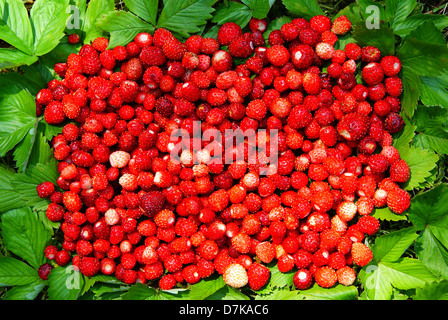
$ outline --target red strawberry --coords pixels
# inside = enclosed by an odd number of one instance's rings
[[[298,270],[297,270],[293,278],[293,283],[296,288],[300,290],[305,290],[309,288],[310,287],[312,283],[313,277],[311,273],[308,269],[303,268]]]
[[[359,266],[362,267],[368,264],[373,258],[373,254],[371,250],[364,244],[360,242],[353,242],[351,250],[351,254],[353,258],[353,262]]]
[[[274,245],[270,242],[269,241],[265,241],[258,244],[255,249],[255,252],[257,256],[262,262],[266,263],[270,263],[275,257],[275,249]]]
[[[92,257],[82,257],[79,265],[79,269],[82,274],[88,277],[91,277],[98,273],[100,269],[100,262],[98,258]]]
[[[269,280],[270,276],[270,272],[268,268],[260,263],[254,262],[249,267],[247,271],[248,277],[248,282],[249,286],[251,289],[256,291],[261,289]]]
[[[144,212],[144,214],[150,217],[152,217],[162,210],[166,201],[166,197],[165,196],[162,192],[158,191],[150,191],[141,197],[139,202],[140,206]]]
[[[351,28],[351,23],[348,18],[344,15],[341,15],[333,21],[333,23],[331,27],[331,30],[334,34],[339,35],[343,35],[348,32]]]
[[[329,288],[335,285],[337,281],[337,276],[336,271],[332,268],[328,266],[322,266],[324,267],[317,268],[317,269],[314,274],[314,278],[317,284],[321,287],[325,288]]]
[[[387,205],[391,210],[393,212],[397,214],[401,214],[409,208],[410,204],[410,197],[409,193],[404,190],[399,188],[397,188],[390,190],[387,194],[387,199],[386,197]]]
[[[361,140],[367,134],[369,127],[369,119],[366,115],[355,112],[347,114],[343,117],[337,125],[337,130],[341,136],[350,141],[354,141]]]

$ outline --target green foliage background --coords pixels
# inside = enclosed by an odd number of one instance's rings
[[[395,300],[405,299],[424,300],[447,299],[448,279],[448,62],[447,32],[448,28],[447,4],[436,1],[398,0],[375,1],[371,0],[346,1],[266,0],[219,1],[213,0],[91,0],[38,0],[32,3],[18,0],[0,0],[0,297],[5,300],[74,300],[78,299],[109,300],[209,299],[256,300],[324,299]],[[182,40],[193,34],[214,37],[222,23],[233,21],[245,28],[251,18],[266,18],[270,23],[265,35],[297,16],[309,18],[319,13],[333,18],[345,13],[353,23],[353,32],[340,38],[338,45],[341,49],[349,42],[378,46],[386,54],[396,54],[402,61],[401,77],[403,81],[402,114],[406,123],[405,128],[394,136],[394,144],[411,167],[411,178],[405,187],[412,195],[411,208],[399,217],[386,208],[375,210],[374,215],[381,220],[381,231],[365,240],[374,253],[374,261],[359,270],[358,282],[349,287],[338,285],[330,289],[323,289],[317,286],[305,291],[295,290],[292,286],[293,272],[280,273],[275,265],[270,265],[271,279],[263,289],[255,293],[249,289],[237,290],[227,286],[220,277],[215,276],[194,285],[163,291],[141,284],[128,286],[111,277],[99,275],[87,279],[70,266],[54,268],[47,282],[37,277],[37,268],[46,261],[43,248],[60,237],[59,224],[50,222],[44,214],[48,201],[38,198],[35,188],[41,181],[55,181],[58,176],[49,141],[62,130],[62,126],[49,126],[42,117],[36,117],[34,101],[36,93],[55,77],[54,64],[65,60],[69,54],[78,50],[82,44],[74,46],[67,43],[67,34],[77,32],[85,44],[100,36],[109,36],[111,47],[128,43],[141,31],[153,32],[156,27],[168,28]],[[371,16],[369,9],[373,4],[380,11],[381,23],[379,30],[368,30],[365,23]],[[77,29],[70,28],[78,21]]]

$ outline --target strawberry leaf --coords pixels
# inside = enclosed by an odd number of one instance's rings
[[[392,29],[398,24],[404,20],[405,20],[407,16],[411,13],[417,4],[417,0],[390,0],[386,2],[385,12],[386,16],[386,20],[389,20]]]
[[[171,31],[175,34],[183,38],[187,38],[189,35],[200,32],[200,26],[204,25],[212,16],[211,14],[216,10],[212,7],[216,2],[216,0],[166,0],[164,3],[164,7],[158,19],[157,26],[159,28],[165,28]]]
[[[138,16],[142,19],[154,25],[156,24],[157,15],[158,9],[158,0],[125,0],[124,2],[126,6],[130,11]]]
[[[15,147],[31,130],[35,128],[36,124],[40,119],[36,118],[35,109],[35,102],[33,96],[28,92],[26,88],[18,83],[11,83],[8,76],[4,76],[0,78],[0,85],[4,88],[0,92],[0,121],[2,125],[0,128],[0,156],[4,156],[7,152]]]
[[[5,68],[9,68],[16,67],[22,65],[30,65],[37,61],[38,59],[36,56],[27,54],[14,48],[0,48],[0,69]]]
[[[395,50],[395,40],[394,35],[391,29],[385,23],[381,24],[379,29],[368,29],[365,23],[359,23],[353,27],[353,37],[358,43],[358,44],[363,46],[370,45],[377,47],[384,55],[393,55]]]
[[[310,20],[313,16],[320,15],[324,15],[324,13],[316,0],[283,0],[283,3],[289,12],[295,16],[299,16]]]
[[[26,8],[20,0],[0,0],[0,39],[3,40],[23,52],[30,55],[33,53],[33,34],[30,22]]]
[[[68,5],[68,0],[38,0],[35,1],[31,10],[30,17],[34,38],[33,53],[38,56],[46,54],[58,45],[60,40],[64,36],[64,32],[67,20],[69,16]]]
[[[98,20],[97,25],[100,29],[110,33],[109,48],[112,48],[120,45],[124,45],[132,41],[138,33],[143,32],[152,32],[155,28],[150,24],[142,20],[138,17],[132,13],[122,10],[117,11],[112,11]]]
[[[69,265],[52,269],[48,279],[48,298],[51,300],[76,300],[80,296],[86,281],[86,278],[82,275],[80,271],[76,269],[70,264]]]
[[[270,10],[270,9],[275,2],[275,0],[242,0],[242,2],[248,6],[252,11],[252,15],[253,17],[258,19],[262,19],[266,18],[267,15]]]
[[[412,222],[421,232],[419,237],[416,241],[416,253],[420,260],[422,260],[429,269],[448,280],[448,239],[446,232],[448,225],[448,216],[446,210],[446,204],[448,200],[448,184],[440,184],[432,189],[420,194],[413,198],[408,212],[409,218]]]
[[[23,207],[23,208],[12,210],[7,212],[2,215],[2,220],[0,224],[2,238],[7,249],[23,259],[36,269],[43,263],[46,259],[43,253],[48,241],[49,241],[51,236],[49,232],[42,224],[39,220],[36,213],[32,212],[29,207]]]
[[[213,17],[212,22],[217,23],[219,26],[227,22],[233,22],[237,24],[243,29],[249,22],[252,16],[252,12],[246,5],[236,2],[232,2],[227,3],[229,4],[222,3],[217,7]]]
[[[90,1],[86,11],[85,18],[84,23],[83,21],[82,29],[85,33],[84,43],[89,43],[93,40],[98,37],[103,36],[104,32],[96,25],[97,21],[102,17],[115,10],[115,4],[113,0],[93,0]]]
[[[0,257],[0,287],[9,286],[22,285],[26,285],[34,282],[40,279],[36,270],[20,260],[9,257]]]

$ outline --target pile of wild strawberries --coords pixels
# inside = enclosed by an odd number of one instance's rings
[[[193,35],[183,43],[162,27],[152,33],[140,33],[127,45],[108,49],[108,39],[102,37],[82,46],[78,54],[69,54],[67,62],[55,64],[55,70],[62,80],[52,80],[36,96],[37,113],[42,114],[49,125],[64,123],[62,133],[53,138],[54,157],[59,161],[57,186],[48,181],[37,186],[38,196],[51,199],[46,213],[49,220],[61,223],[62,238],[45,248],[45,256],[54,262],[43,265],[39,272],[45,280],[53,266],[71,263],[87,277],[100,273],[111,275],[128,284],[139,282],[170,289],[179,284],[193,284],[218,272],[228,285],[239,288],[247,285],[253,290],[260,290],[269,280],[270,272],[266,265],[275,261],[280,272],[294,271],[293,284],[297,289],[307,289],[315,282],[322,287],[332,287],[337,283],[351,286],[356,280],[356,269],[369,263],[374,256],[363,240],[379,231],[380,223],[371,213],[376,208],[387,206],[396,214],[402,214],[410,205],[410,195],[399,185],[409,179],[410,169],[392,143],[392,134],[402,129],[404,123],[399,114],[402,83],[398,75],[402,65],[396,56],[383,56],[378,48],[348,43],[343,50],[334,47],[338,37],[350,31],[351,23],[344,15],[331,22],[327,16],[316,16],[308,20],[299,17],[269,33],[267,43],[263,36],[267,26],[266,20],[252,19],[247,33],[231,21],[221,26],[216,39]],[[277,129],[278,159],[275,169],[261,176],[262,163],[247,159],[248,142],[244,141],[245,159],[229,163],[210,162],[209,141],[180,141],[188,147],[178,161],[169,156],[175,145],[170,135],[179,128],[191,133],[199,120],[202,132],[213,127],[223,133],[228,129],[258,130],[256,144],[269,139],[267,133]]]

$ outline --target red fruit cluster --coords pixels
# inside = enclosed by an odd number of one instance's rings
[[[192,36],[183,43],[165,29],[156,29],[154,34],[140,33],[127,45],[108,49],[108,39],[100,38],[82,46],[78,54],[70,54],[66,62],[57,64],[54,68],[62,80],[53,80],[37,94],[37,111],[42,112],[48,125],[70,121],[53,140],[54,157],[59,161],[57,187],[47,181],[37,187],[38,196],[51,198],[46,214],[49,220],[61,223],[64,242],[46,249],[46,256],[62,266],[70,261],[87,277],[100,273],[113,275],[127,284],[157,282],[162,289],[171,289],[179,283],[193,284],[217,272],[231,285],[259,290],[269,279],[269,270],[265,265],[275,260],[281,273],[296,270],[293,282],[296,288],[306,289],[315,281],[319,286],[350,285],[356,280],[355,265],[363,267],[371,261],[372,253],[362,240],[378,231],[380,223],[371,213],[374,208],[389,206],[394,213],[401,214],[409,207],[409,194],[398,185],[409,180],[409,167],[392,145],[392,134],[404,126],[399,114],[402,85],[398,76],[401,66],[398,57],[383,56],[376,47],[347,44],[344,50],[334,48],[338,36],[350,31],[351,23],[344,15],[333,22],[324,15],[308,20],[297,18],[270,33],[266,43],[263,37],[267,21],[252,19],[247,33],[234,23],[225,23],[219,30],[217,39]],[[262,164],[253,164],[248,158],[228,164],[211,162],[205,147],[212,142],[200,141],[198,149],[187,149],[177,161],[170,159],[171,133],[179,128],[191,133],[197,120],[202,131],[213,128],[223,132],[227,129],[277,130],[279,156],[275,171],[260,175]],[[245,59],[243,64],[235,65],[234,58]],[[191,162],[195,154],[201,163]],[[259,133],[257,142],[267,138]],[[196,145],[192,139],[185,145]],[[242,147],[249,148],[247,140]]]

